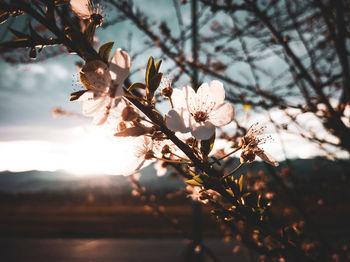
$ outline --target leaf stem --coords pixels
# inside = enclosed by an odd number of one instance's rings
[[[221,181],[228,177],[232,175],[243,166],[244,163],[240,163],[240,165],[238,166],[232,171],[228,174],[227,174],[220,178],[220,182]]]

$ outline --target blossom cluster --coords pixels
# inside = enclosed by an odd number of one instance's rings
[[[216,129],[232,123],[234,116],[234,105],[225,102],[225,90],[222,82],[214,80],[209,83],[203,83],[195,89],[188,85],[178,88],[173,88],[171,79],[165,78],[160,71],[161,60],[156,63],[152,57],[148,61],[145,74],[145,83],[138,82],[124,88],[124,84],[130,73],[131,63],[129,54],[124,50],[117,48],[111,58],[109,56],[114,43],[109,42],[102,45],[97,52],[100,57],[86,60],[79,73],[80,79],[85,89],[72,93],[72,100],[77,100],[82,103],[82,111],[84,115],[93,117],[93,124],[98,125],[112,124],[115,131],[115,136],[122,137],[134,137],[133,147],[135,161],[125,170],[125,174],[134,174],[148,163],[156,161],[154,165],[158,175],[165,175],[168,165],[181,165],[194,179],[188,181],[188,191],[192,192],[191,196],[200,200],[203,193],[207,198],[214,193],[209,194],[208,187],[206,193],[198,189],[189,189],[194,186],[204,187],[205,182],[195,172],[196,160],[206,166],[214,166],[224,159],[241,150],[240,159],[241,165],[228,174],[222,176],[222,179],[232,175],[242,164],[253,162],[257,156],[266,162],[274,166],[279,166],[271,155],[258,146],[266,142],[266,137],[260,137],[264,129],[254,124],[240,140],[238,146],[222,157],[214,156],[213,144],[216,139]],[[83,21],[94,28],[98,27],[104,21],[98,9],[94,9],[90,2],[72,0],[70,4],[73,12]],[[169,100],[171,108],[164,116],[156,110],[156,103],[155,94],[159,88],[164,98]],[[169,136],[168,131],[175,136],[177,142]],[[178,143],[186,146],[185,152]],[[206,175],[205,171],[202,175]]]

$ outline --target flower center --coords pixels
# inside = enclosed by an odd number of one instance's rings
[[[206,121],[208,118],[208,113],[203,111],[198,111],[194,113],[193,116],[196,122],[198,122],[198,123]]]

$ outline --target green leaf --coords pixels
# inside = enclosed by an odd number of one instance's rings
[[[71,96],[70,101],[73,101],[79,99],[80,97],[81,96],[87,91],[89,90],[79,90],[81,91],[77,91],[70,94]]]
[[[188,180],[187,179],[186,183],[191,185],[194,186],[201,186],[203,185],[198,182],[192,179]]]
[[[239,179],[239,183],[238,181],[239,187],[241,193],[243,189],[243,175],[241,175]]]
[[[258,196],[257,203],[257,207],[260,207],[261,195],[260,193]]]
[[[163,117],[160,112],[159,113],[156,109],[152,109],[152,111],[156,118],[161,122],[165,121],[164,120]]]
[[[197,175],[193,177],[193,181],[194,180],[199,183],[202,184],[205,182],[200,178],[200,175]]]
[[[232,190],[230,189],[226,189],[227,193],[228,193],[232,196],[234,196],[234,194]]]
[[[90,89],[96,89],[96,87],[88,81],[88,80],[84,73],[80,72],[79,74],[81,83],[83,84],[85,88]]]
[[[108,61],[109,59],[110,53],[112,48],[114,44],[114,41],[110,41],[110,42],[105,43],[99,47],[101,48],[98,49],[98,53],[103,60]]]
[[[138,83],[133,83],[128,89],[128,91],[131,91],[137,89],[145,89],[146,87],[146,85],[142,83],[136,82]]]
[[[190,169],[188,169],[188,173],[192,176],[195,177],[193,176],[197,176],[197,174],[193,171]]]
[[[148,86],[147,84],[148,96],[147,98],[150,100],[152,99],[155,92],[159,86],[160,85],[163,74],[164,73],[156,73],[149,81]]]
[[[215,131],[214,134],[207,140],[201,140],[200,145],[200,150],[204,158],[208,158],[207,157],[211,151],[213,147],[215,140]]]
[[[158,74],[160,67],[160,66],[162,62],[162,60],[159,60],[155,65],[155,69]]]
[[[148,63],[146,69],[146,73],[145,77],[146,85],[148,85],[150,79],[155,75],[156,71],[154,64],[154,60],[152,56],[151,56],[148,61]]]

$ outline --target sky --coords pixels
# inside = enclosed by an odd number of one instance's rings
[[[74,63],[80,59],[76,56],[64,54],[39,63],[17,65],[13,66],[0,59],[0,171],[8,170],[12,171],[41,170],[65,170],[81,175],[101,173],[108,174],[120,174],[133,162],[132,145],[132,139],[122,139],[113,137],[111,130],[93,126],[90,118],[81,117],[81,104],[77,102],[69,102],[70,93],[79,90],[78,74]],[[281,146],[281,141],[288,150],[286,156],[290,158],[309,158],[323,153],[315,146],[290,134],[277,134],[270,125],[265,132],[273,138],[263,147],[278,160],[284,160],[285,154]],[[128,43],[128,31],[133,31],[133,39],[137,39],[141,34],[127,23],[123,23],[103,29],[99,29],[97,36],[101,43],[114,40],[117,45],[125,48],[130,47],[137,50],[142,50],[142,41],[135,41]],[[168,19],[175,16],[173,8],[169,8],[167,1],[151,1],[143,7],[145,12],[153,12],[156,5],[159,19]],[[236,111],[236,117],[248,126],[257,121],[263,124],[268,120],[266,114],[240,111]],[[78,114],[72,117],[52,117],[51,110],[55,107],[59,107]],[[148,50],[137,59],[145,64],[149,56],[157,56],[157,52],[153,50]],[[310,116],[305,116],[304,122],[317,130],[319,123]],[[270,112],[271,116],[275,119],[281,118],[281,112],[275,110]],[[144,72],[133,75],[133,81],[140,81]],[[235,129],[234,123],[224,129],[229,132]],[[132,62],[132,69],[140,67],[140,62]],[[160,108],[165,112],[168,106],[164,105]],[[162,66],[167,67],[166,63]]]

